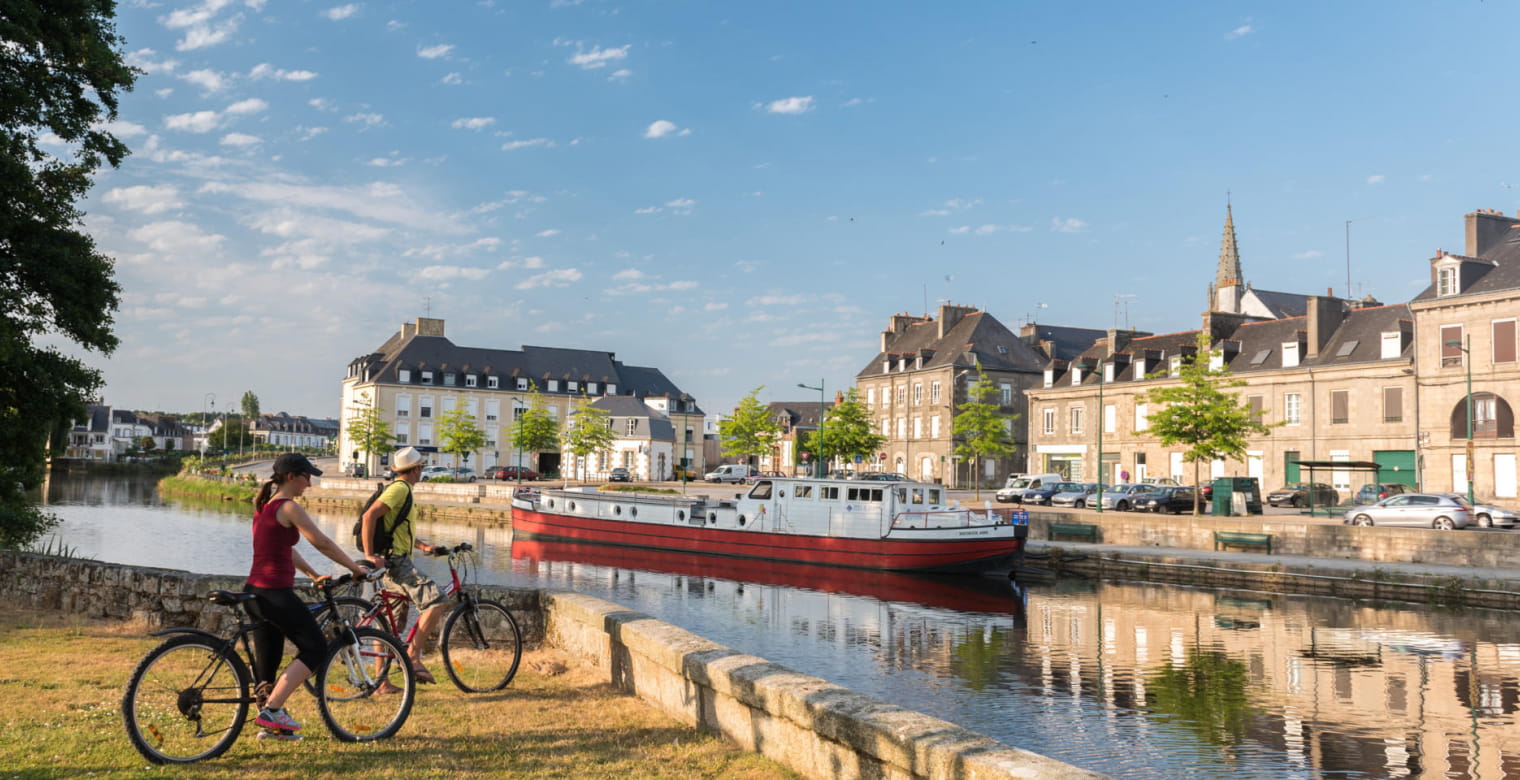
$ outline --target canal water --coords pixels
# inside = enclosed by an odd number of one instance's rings
[[[730,647],[983,733],[1010,744],[1119,778],[1451,778],[1520,780],[1520,624],[1512,614],[1155,585],[1072,580],[1020,589],[999,580],[876,574],[620,551],[592,546],[512,542],[508,531],[432,523],[421,534],[439,542],[473,541],[482,551],[477,580],[494,584],[571,589],[629,606]],[[43,500],[63,521],[55,542],[96,560],[238,575],[248,570],[249,519],[222,507],[163,502],[145,480],[58,478],[47,486]],[[318,516],[319,524],[347,546],[351,516]],[[323,560],[314,550],[302,549],[308,560]]]

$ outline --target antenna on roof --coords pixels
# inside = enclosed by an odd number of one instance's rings
[[[424,318],[430,318],[430,303],[431,299],[428,295],[425,299],[425,309]]]
[[[1117,331],[1119,327],[1119,313],[1122,298],[1124,316],[1124,330],[1130,329],[1128,315],[1128,299],[1136,297],[1135,294],[1114,294],[1114,327]]]
[[[1034,304],[1035,313],[1026,313],[1025,320],[1025,324],[1032,324],[1036,322],[1036,317],[1039,309],[1048,308],[1048,304],[1043,302]]]

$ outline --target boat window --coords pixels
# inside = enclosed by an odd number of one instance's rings
[[[913,489],[911,503],[915,505],[920,505],[924,503],[924,491],[921,489]]]
[[[895,488],[896,496],[897,503],[906,503],[907,499],[907,492],[906,488]]]
[[[847,500],[851,501],[874,502],[881,502],[883,499],[883,490],[879,488],[848,488]]]
[[[827,500],[837,500],[839,496],[839,488],[831,486],[821,486],[821,498]]]
[[[769,481],[761,481],[756,483],[749,493],[749,498],[754,499],[767,499],[771,498],[773,487],[773,483]]]
[[[794,498],[799,499],[812,499],[812,485],[797,485],[794,489]]]
[[[941,490],[937,489],[929,489],[927,492],[928,503],[932,505],[939,505],[942,503]]]

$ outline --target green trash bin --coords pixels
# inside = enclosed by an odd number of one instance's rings
[[[1222,477],[1215,480],[1212,499],[1214,516],[1231,516],[1236,494],[1243,497],[1246,515],[1258,515],[1263,513],[1263,509],[1258,479],[1251,477]]]

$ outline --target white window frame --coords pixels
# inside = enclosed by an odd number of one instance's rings
[[[1148,430],[1149,426],[1148,419],[1148,404],[1144,403],[1138,403],[1135,407],[1135,430],[1138,431]]]
[[[933,381],[931,384],[930,395],[930,402],[933,404],[939,404],[941,401],[941,382],[937,381]]]
[[[1043,424],[1043,435],[1053,435],[1055,431],[1055,425],[1056,409],[1052,407],[1047,407],[1042,410]]]
[[[1103,425],[1104,433],[1111,434],[1116,431],[1117,417],[1116,405],[1112,404],[1105,404],[1103,411]]]
[[[1381,334],[1381,350],[1380,355],[1381,359],[1391,359],[1398,358],[1402,352],[1402,333],[1399,331],[1388,331]]]
[[[487,377],[487,389],[495,390],[499,389],[499,378],[495,376]]]
[[[1297,367],[1300,361],[1299,346],[1299,342],[1295,341],[1281,343],[1282,353],[1281,357],[1283,368],[1290,368]]]
[[[1069,432],[1074,435],[1079,435],[1083,433],[1083,416],[1084,408],[1080,406],[1071,406],[1069,409]]]
[[[402,383],[411,383],[411,371],[408,369],[398,369],[398,381]]]
[[[1437,267],[1437,288],[1436,293],[1437,297],[1446,297],[1458,294],[1460,290],[1460,267],[1454,262],[1443,264]]]
[[[1001,405],[1005,407],[1012,406],[1013,402],[1013,386],[1007,383],[1003,383],[999,385]]]
[[[1294,392],[1289,392],[1284,394],[1284,425],[1295,426],[1301,425],[1301,404],[1302,398],[1300,393]]]
[[[920,405],[922,402],[922,393],[923,387],[921,381],[912,385],[912,401],[913,405]]]

